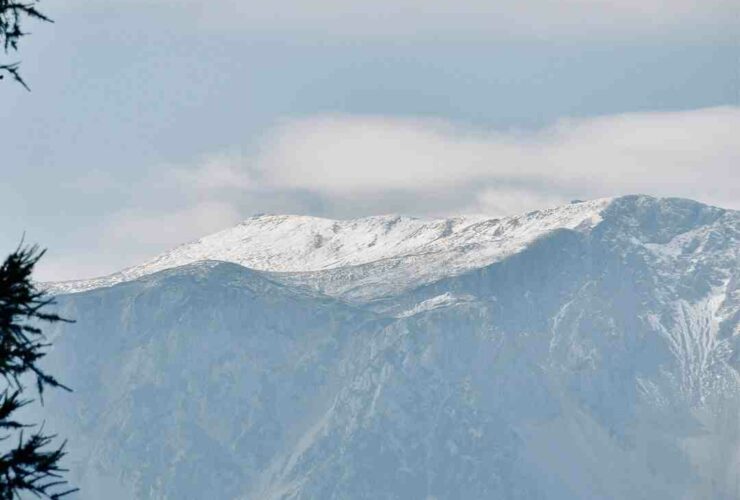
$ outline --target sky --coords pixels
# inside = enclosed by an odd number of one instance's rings
[[[257,2],[250,0],[120,0],[111,4],[86,0],[43,0],[39,5],[55,24],[29,24],[19,52],[3,60],[18,60],[31,92],[4,80],[0,84],[0,251],[10,252],[22,238],[49,248],[36,277],[44,282],[103,275],[140,262],[174,246],[230,226],[256,213],[290,213],[342,218],[391,213],[436,217],[468,213],[508,215],[584,199],[635,193],[684,197],[740,210],[740,4],[734,0],[525,0],[510,2],[483,0],[316,0]]]

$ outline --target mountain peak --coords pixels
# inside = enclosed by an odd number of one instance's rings
[[[421,278],[425,281],[444,272],[456,273],[486,265],[520,250],[539,237],[556,229],[591,228],[600,221],[600,213],[610,203],[611,199],[599,199],[510,217],[494,218],[479,215],[432,219],[427,219],[391,214],[344,220],[338,220],[305,215],[255,215],[230,228],[179,246],[142,264],[102,278],[49,284],[52,293],[73,293],[127,281],[162,270],[205,260],[227,261],[261,271],[283,273],[307,273],[400,260],[405,272],[395,277],[412,283]]]
[[[572,202],[562,206],[501,218],[476,215],[434,219],[390,214],[343,220],[304,215],[257,214],[232,227],[169,250],[144,263],[101,278],[47,284],[48,291],[57,294],[79,292],[132,280],[160,271],[207,260],[230,262],[262,272],[306,275],[311,277],[323,273],[331,276],[320,279],[332,281],[331,289],[344,291],[362,288],[364,298],[373,298],[393,290],[404,289],[492,264],[521,251],[540,238],[557,230],[590,231],[607,216],[627,238],[635,238],[645,244],[660,244],[695,227],[705,226],[727,211],[685,199],[630,195],[621,197]]]

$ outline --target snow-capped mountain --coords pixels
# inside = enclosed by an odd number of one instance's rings
[[[97,280],[50,284],[61,313],[78,321],[56,327],[48,368],[76,392],[47,396],[48,424],[70,440],[69,467],[84,499],[499,499],[653,499],[740,498],[740,213],[684,200],[631,196],[580,203],[505,219],[467,218],[424,220],[393,216],[341,221],[295,216],[259,216],[231,229],[182,246],[141,265]]]
[[[430,220],[391,215],[351,220],[335,220],[305,216],[262,215],[248,219],[237,226],[168,251],[147,262],[101,278],[50,284],[53,293],[73,293],[133,280],[156,272],[206,260],[231,262],[256,270],[283,273],[305,273],[371,265],[379,286],[391,278],[396,285],[412,286],[447,275],[451,275],[487,265],[519,251],[541,236],[557,229],[587,230],[600,221],[600,211],[609,204],[608,198],[594,201],[575,203],[559,208],[534,212],[521,216],[493,219],[480,216]]]

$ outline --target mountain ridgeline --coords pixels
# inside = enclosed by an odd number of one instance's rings
[[[70,477],[83,499],[400,499],[739,499],[740,487],[740,213],[685,200],[630,196],[579,203],[505,219],[470,217],[441,220],[383,217],[341,221],[295,216],[258,216],[236,227],[172,250],[146,263],[103,278],[47,285],[57,297],[59,313],[78,322],[54,326],[54,347],[44,367],[76,390],[72,396],[50,394],[46,402],[47,426],[69,438]]]

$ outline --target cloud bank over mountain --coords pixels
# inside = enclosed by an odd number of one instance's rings
[[[223,200],[231,193],[299,192],[328,206],[341,205],[345,214],[382,213],[390,209],[404,213],[435,214],[478,212],[496,215],[509,214],[556,205],[574,197],[591,198],[638,192],[660,195],[691,196],[716,205],[738,208],[738,182],[716,182],[720,179],[736,179],[740,148],[734,132],[740,125],[740,108],[726,107],[677,112],[637,113],[581,119],[568,119],[539,130],[493,130],[434,119],[336,115],[319,116],[283,121],[262,138],[254,154],[215,155],[194,168],[173,170],[173,178],[189,191]]]
[[[632,113],[559,121],[542,129],[492,129],[438,119],[387,116],[319,115],[284,120],[240,148],[214,153],[188,165],[163,165],[134,182],[133,208],[110,212],[100,234],[100,264],[75,268],[75,262],[54,261],[53,256],[42,270],[45,280],[71,279],[82,275],[103,274],[148,258],[166,248],[233,225],[250,214],[262,212],[307,214],[343,218],[391,213],[425,216],[443,216],[477,213],[500,216],[560,205],[574,199],[589,199],[634,193],[688,197],[726,208],[740,208],[740,181],[737,167],[740,157],[736,131],[740,129],[740,107],[721,107],[675,112]],[[105,260],[107,255],[127,255],[128,262]]]

